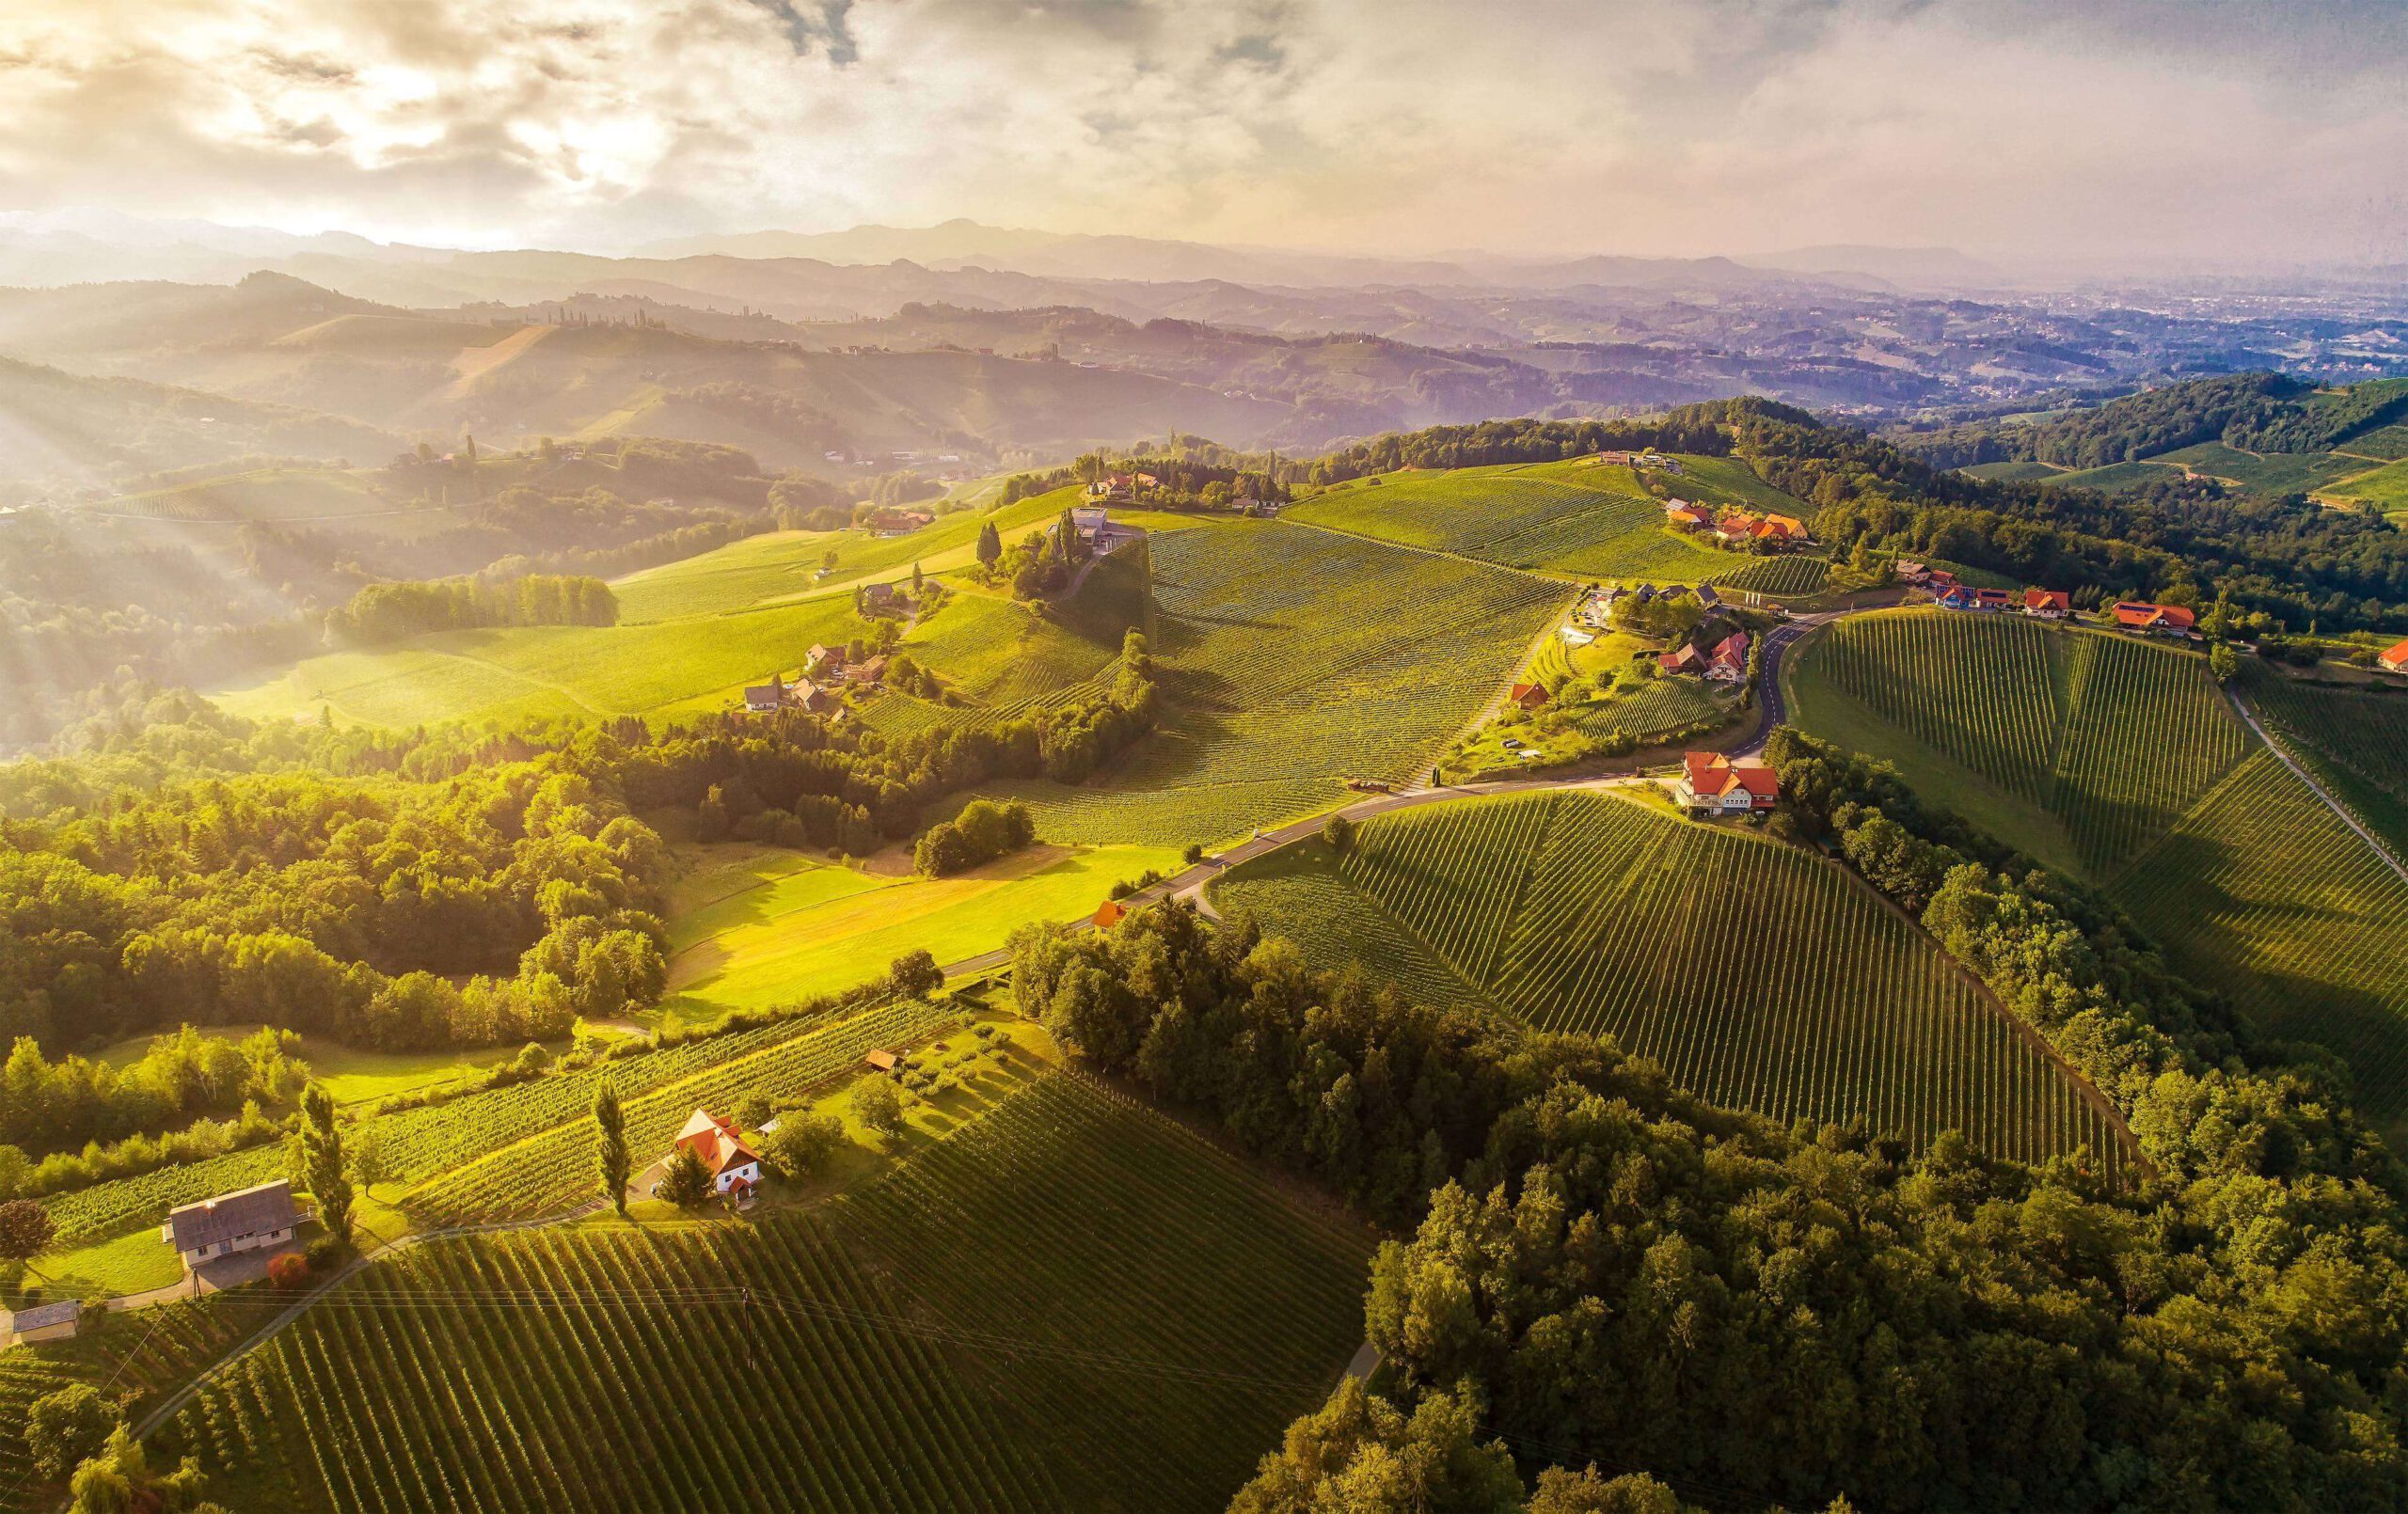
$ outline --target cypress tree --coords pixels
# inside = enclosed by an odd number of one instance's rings
[[[626,1189],[631,1175],[631,1162],[626,1143],[623,1112],[615,1088],[606,1082],[597,1092],[593,1112],[599,1133],[599,1175],[603,1191],[622,1219],[627,1215]]]
[[[976,555],[981,566],[991,569],[1003,555],[1003,545],[998,529],[992,521],[989,521],[982,528],[976,546]]]
[[[348,1245],[353,1234],[351,1215],[353,1190],[345,1170],[340,1131],[337,1127],[335,1102],[322,1084],[312,1082],[305,1091],[302,1101],[302,1149],[309,1188],[317,1205],[319,1217],[328,1235]]]

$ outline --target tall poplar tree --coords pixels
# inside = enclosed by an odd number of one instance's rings
[[[606,1083],[598,1090],[592,1112],[599,1131],[599,1176],[605,1196],[610,1199],[615,1211],[623,1218],[627,1214],[626,1191],[631,1174],[631,1161],[626,1142],[623,1111],[614,1087]]]
[[[335,1101],[322,1084],[312,1082],[305,1091],[302,1101],[302,1152],[309,1191],[317,1205],[319,1217],[327,1233],[346,1244],[351,1243],[353,1232],[351,1211],[354,1196],[351,1181],[345,1170],[341,1135],[337,1127]]]

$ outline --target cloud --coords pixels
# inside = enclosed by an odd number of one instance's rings
[[[1732,253],[1814,242],[1944,243],[2020,258],[2401,258],[2408,121],[2396,98],[2408,53],[2408,8],[2373,0],[2296,0],[2280,11],[2197,0],[20,0],[0,20],[0,208],[106,207],[442,242],[619,246],[693,230],[927,222],[959,214],[1004,224],[1406,252],[1474,245],[1543,252]]]

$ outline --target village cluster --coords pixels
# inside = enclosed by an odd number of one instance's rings
[[[1953,573],[1903,558],[1894,565],[1898,580],[1926,594],[1941,609],[1970,612],[2018,612],[2046,621],[2063,621],[2074,615],[2068,592],[2032,587],[2016,591],[1993,588],[1977,588],[1960,583]],[[2143,601],[2118,601],[2106,607],[2105,618],[2120,630],[2194,640],[2195,613],[2181,606]]]
[[[1719,508],[1675,497],[1665,502],[1666,526],[1683,533],[1710,536],[1717,544],[1726,548],[1768,552],[1788,551],[1811,544],[1812,538],[1804,523],[1797,517],[1774,513],[1760,513],[1735,508]]]
[[[815,643],[809,650],[800,677],[790,684],[776,670],[767,684],[745,688],[744,707],[751,714],[768,714],[793,708],[816,715],[835,716],[842,714],[842,695],[848,687],[872,691],[881,686],[888,668],[888,657],[880,653],[849,662],[846,648]],[[895,593],[891,585],[872,585],[864,593],[877,593],[881,603],[891,601]]]

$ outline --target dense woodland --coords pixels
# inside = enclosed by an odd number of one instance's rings
[[[2323,404],[2305,403],[2314,385],[2270,371],[2253,371],[2181,382],[2023,424],[1996,419],[1901,434],[1905,445],[1938,466],[1950,468],[1992,462],[2036,460],[2071,468],[2090,468],[2141,458],[2215,440],[2248,451],[2298,453],[2326,449],[2359,433],[2408,415],[2408,387],[2394,384],[2363,384]]]
[[[2003,859],[2000,849],[1922,810],[1884,769],[1785,733],[1774,755],[1814,828],[1830,828],[1871,878],[1909,904],[2127,1108],[2160,1175],[2135,1192],[2114,1191],[2074,1160],[2036,1170],[1988,1159],[1950,1136],[1918,1158],[1853,1128],[1774,1125],[1703,1105],[1607,1042],[1538,1035],[1477,1012],[1418,1009],[1357,976],[1318,972],[1240,920],[1215,930],[1175,906],[1144,909],[1103,937],[1033,926],[1015,942],[1021,997],[1082,1058],[1212,1116],[1247,1149],[1326,1184],[1413,1237],[1381,1250],[1366,1317],[1396,1383],[1367,1399],[1354,1390],[1298,1425],[1235,1506],[1251,1510],[1513,1506],[1513,1461],[1648,1473],[1717,1506],[1817,1506],[1841,1494],[1877,1508],[2381,1508],[2408,1503],[2400,1426],[2408,1396],[2400,1172],[2349,1107],[2329,1062],[2247,1044],[2213,996],[2178,979],[2092,901],[2031,872],[1996,873],[1924,830]]]

